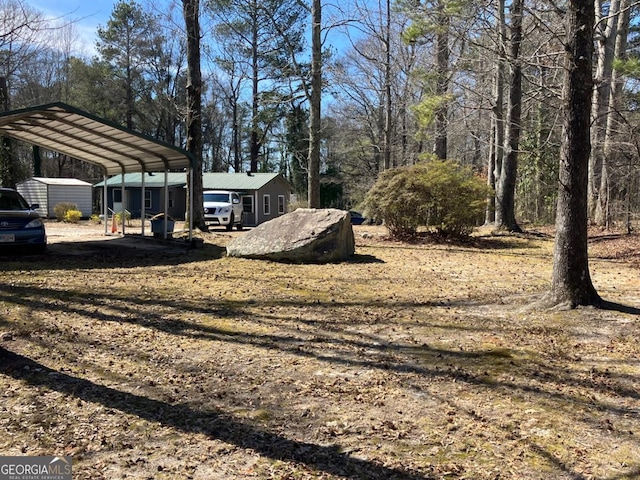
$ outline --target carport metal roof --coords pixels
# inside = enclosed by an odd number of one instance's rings
[[[44,105],[11,111],[0,114],[0,135],[11,137],[103,167],[105,176],[134,172],[156,172],[187,169],[193,166],[195,160],[187,151],[136,132],[63,103],[53,103]]]

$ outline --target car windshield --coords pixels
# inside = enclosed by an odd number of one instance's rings
[[[229,203],[229,194],[223,193],[205,193],[204,196],[204,202],[214,202]]]
[[[28,210],[29,207],[25,200],[16,192],[10,191],[0,191],[0,210]]]

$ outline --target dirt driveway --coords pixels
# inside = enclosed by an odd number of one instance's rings
[[[76,240],[81,241],[107,241],[122,237],[122,229],[121,225],[117,225],[117,232],[112,234],[111,225],[107,225],[105,230],[105,224],[97,224],[85,221],[77,223],[70,223],[58,222],[54,220],[48,220],[46,223],[46,229],[49,244],[54,244]],[[125,233],[141,235],[141,226],[139,221],[135,221],[125,226]],[[150,236],[150,226],[146,225],[146,234]],[[181,230],[184,227],[180,224],[176,227]]]
[[[96,224],[89,222],[81,222],[76,224],[48,221],[46,225],[48,244],[48,255],[71,255],[106,254],[118,256],[146,254],[153,252],[169,255],[183,253],[193,245],[188,240],[188,234],[182,223],[177,224],[173,238],[166,241],[160,238],[153,238],[149,225],[145,226],[145,237],[141,235],[142,231],[140,223],[135,221],[125,227],[125,235],[122,235],[122,228],[118,225],[118,231],[112,234],[110,225],[105,229],[105,224]],[[215,240],[230,238],[243,232],[228,232],[223,229],[212,229],[210,233],[195,232],[194,237],[203,240]]]

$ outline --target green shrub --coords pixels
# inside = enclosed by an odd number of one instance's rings
[[[130,212],[125,210],[125,220],[127,225],[130,226],[131,217],[131,213]],[[122,212],[117,212],[115,215],[117,224],[121,224],[122,222]]]
[[[71,210],[77,210],[77,204],[64,202],[54,205],[54,213],[58,222],[62,222],[66,220],[65,219],[67,212]]]
[[[397,168],[383,172],[365,198],[365,205],[367,216],[383,220],[392,236],[402,238],[415,236],[420,226],[431,227],[441,234],[455,236],[467,236],[472,232],[478,218],[482,216],[490,190],[485,181],[473,174],[471,170],[451,161],[432,160],[409,167]]]
[[[399,237],[408,237],[416,234],[419,223],[419,218],[415,213],[420,206],[420,198],[414,194],[411,185],[411,178],[408,167],[402,167],[385,171],[380,174],[376,182],[366,195],[363,205],[367,218],[384,221],[392,236]]]
[[[90,218],[90,221],[92,224],[99,225],[102,223],[100,216],[97,214],[92,214]]]
[[[68,223],[78,223],[80,220],[82,216],[82,212],[75,210],[71,209],[73,210],[68,210],[65,214],[64,221]]]

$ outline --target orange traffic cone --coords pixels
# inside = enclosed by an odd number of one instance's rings
[[[116,215],[113,215],[112,218],[112,222],[111,233],[117,233],[118,229],[117,228],[117,224]]]

